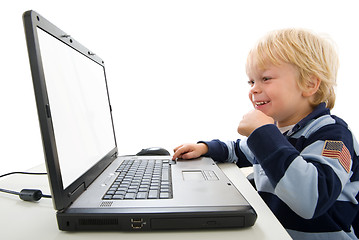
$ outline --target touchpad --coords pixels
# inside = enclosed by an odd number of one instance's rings
[[[214,171],[208,170],[184,170],[186,171],[182,171],[184,181],[215,181],[219,180],[219,179],[215,173]]]
[[[206,180],[201,170],[193,170],[189,171],[182,171],[183,177],[184,180],[187,181],[204,181]]]

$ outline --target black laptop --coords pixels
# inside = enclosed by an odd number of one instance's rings
[[[201,158],[191,161],[172,161],[170,156],[118,156],[118,150],[113,126],[112,109],[109,96],[104,63],[101,58],[75,40],[73,36],[61,30],[39,14],[33,11],[28,11],[23,14],[23,18],[40,126],[47,169],[54,207],[57,211],[58,229],[68,231],[93,230],[155,230],[176,229],[231,228],[249,227],[255,223],[257,216],[254,210],[211,158]]]

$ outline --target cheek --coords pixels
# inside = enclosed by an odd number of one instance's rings
[[[285,100],[288,96],[288,90],[282,87],[274,87],[270,89],[268,89],[267,94],[267,96],[272,100],[270,101],[275,101],[279,100],[281,101]]]

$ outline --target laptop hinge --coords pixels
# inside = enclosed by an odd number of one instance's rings
[[[81,195],[81,192],[82,194],[85,190],[85,183],[80,184],[74,191],[73,191],[69,193],[68,192],[68,197],[74,197],[76,198]]]

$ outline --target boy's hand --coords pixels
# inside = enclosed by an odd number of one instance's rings
[[[208,148],[207,145],[203,143],[198,143],[200,144],[184,144],[179,146],[174,149],[174,154],[172,159],[174,160],[177,158],[186,159],[190,159],[197,158],[207,153],[208,152]]]
[[[259,110],[253,110],[248,113],[244,115],[239,125],[237,130],[239,134],[240,134],[247,137],[257,128],[267,124],[274,124],[274,119],[268,116]]]

